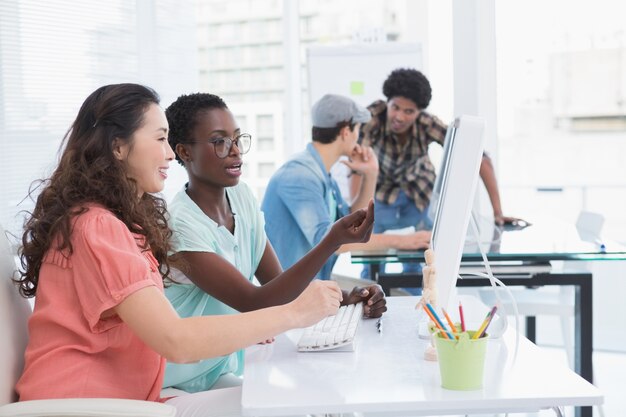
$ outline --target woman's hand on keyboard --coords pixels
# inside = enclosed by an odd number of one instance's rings
[[[364,287],[354,287],[349,294],[346,295],[342,304],[346,305],[351,304],[355,304],[360,302],[364,302],[363,314],[367,317],[374,318],[381,317],[384,312],[387,311],[385,295],[380,285],[374,284]]]
[[[342,300],[342,293],[336,282],[332,281],[313,280],[307,287],[295,300],[289,303],[295,323],[294,327],[307,327],[330,315],[335,315],[337,312]]]
[[[363,209],[359,209],[352,213],[343,217],[335,222],[328,233],[328,237],[332,239],[335,244],[340,245],[351,243],[363,243],[369,241],[373,229],[374,219],[374,202],[370,199],[367,210]]]

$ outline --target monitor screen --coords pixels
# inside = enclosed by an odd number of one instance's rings
[[[449,139],[455,135],[455,123],[451,123],[448,128],[444,140],[442,160],[439,171],[436,177],[428,209],[428,216],[432,222],[434,220],[436,211],[438,204],[442,186],[450,156],[450,149],[454,140]]]
[[[451,309],[451,295],[455,287],[475,194],[484,144],[484,123],[482,119],[471,116],[461,116],[454,121],[448,130],[444,147],[444,157],[434,191],[437,191],[437,202],[430,202],[434,207],[434,221],[431,246],[435,255],[436,281],[438,297],[437,304],[441,307]]]

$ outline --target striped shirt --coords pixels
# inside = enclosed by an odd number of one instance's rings
[[[435,142],[443,145],[447,127],[440,119],[426,112],[421,111],[409,133],[409,139],[402,144],[395,133],[391,132],[387,118],[387,106],[384,101],[380,100],[371,104],[368,108],[372,114],[372,119],[362,127],[360,140],[363,145],[371,146],[378,157],[379,169],[375,198],[387,204],[394,204],[401,189],[413,200],[417,208],[421,210],[426,209],[429,204],[435,180],[435,169],[428,155],[428,147],[430,143]]]

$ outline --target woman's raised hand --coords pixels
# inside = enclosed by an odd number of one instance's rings
[[[369,241],[373,229],[374,219],[374,202],[370,199],[367,209],[360,209],[348,215],[343,217],[335,222],[328,234],[331,239],[338,245],[353,243],[363,243]]]

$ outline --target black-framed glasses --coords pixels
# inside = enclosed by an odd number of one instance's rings
[[[233,144],[237,146],[240,154],[245,154],[250,150],[251,146],[252,136],[246,133],[243,133],[234,138],[226,137],[217,138],[205,140],[194,140],[186,142],[188,143],[202,143],[213,144],[215,153],[218,158],[223,159],[229,155],[232,148]]]

